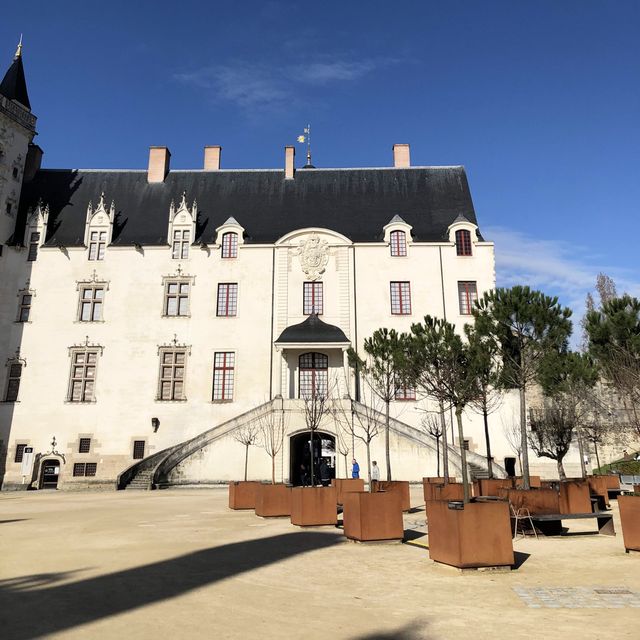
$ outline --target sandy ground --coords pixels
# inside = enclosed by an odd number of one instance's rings
[[[640,554],[624,554],[616,502],[612,502],[618,536],[580,535],[515,541],[520,568],[507,573],[464,573],[430,561],[427,549],[405,544],[364,545],[345,542],[340,529],[331,527],[301,530],[284,519],[260,519],[251,512],[228,511],[226,489],[185,489],[150,492],[76,493],[52,492],[8,493],[0,494],[0,637],[6,640],[33,638],[220,638],[393,639],[506,638],[619,639],[640,637],[640,610],[610,597],[609,607],[590,608],[547,600],[547,606],[530,608],[516,590],[552,587],[625,589],[640,595]],[[420,527],[425,513],[419,510],[404,517],[407,528]],[[571,524],[571,534],[595,530],[595,523]],[[421,489],[412,487],[412,505],[421,505]]]

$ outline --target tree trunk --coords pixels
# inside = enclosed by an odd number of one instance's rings
[[[587,474],[586,466],[584,458],[584,452],[583,441],[580,432],[578,432],[577,437],[579,452],[581,468],[582,478],[586,478]]]
[[[493,479],[492,460],[491,449],[489,432],[488,421],[488,413],[486,407],[483,408],[484,429],[485,433],[486,449],[487,457],[488,473],[489,479]]]
[[[248,467],[248,458],[249,444],[245,444],[245,455],[244,476],[244,481],[247,481]]]
[[[369,488],[369,492],[372,492],[371,468],[370,443],[370,442],[367,442],[366,445],[367,463]]]
[[[458,428],[458,435],[461,458],[462,474],[462,479],[464,495],[464,503],[469,503],[470,499],[470,494],[467,470],[466,451],[464,447],[464,438],[462,420],[462,410],[457,408],[455,412]]]
[[[275,476],[275,455],[272,455],[272,484],[276,485]]]
[[[525,385],[522,385],[519,390],[520,400],[520,420],[521,436],[522,474],[523,480],[522,485],[524,490],[530,490],[530,478],[528,454],[527,429],[526,412],[526,394]]]
[[[314,440],[313,435],[314,433],[312,429],[310,432],[310,438],[309,442],[310,450],[310,486],[313,487],[315,486],[314,481],[314,446],[313,448]]]
[[[388,400],[386,403],[385,428],[385,450],[386,456],[387,476],[387,480],[390,481],[392,480],[391,466],[390,455],[390,403]]]
[[[598,449],[597,444],[598,443],[594,442],[594,451],[596,458],[599,474],[601,474],[601,465],[599,459]]]
[[[560,481],[566,481],[567,479],[563,464],[562,458],[561,458],[557,460],[557,465],[558,473]]]
[[[443,476],[445,485],[449,483],[449,475],[448,452],[448,443],[446,429],[446,423],[445,419],[444,406],[442,401],[439,401],[440,416],[442,433],[443,449],[442,458],[443,456]]]
[[[343,454],[345,466],[345,478],[349,478],[348,459],[348,454]]]
[[[440,477],[440,449],[439,445],[440,439],[439,437],[436,437],[436,443],[437,463],[437,477]]]

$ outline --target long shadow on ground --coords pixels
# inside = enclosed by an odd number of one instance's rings
[[[14,578],[0,582],[0,636],[14,640],[24,640],[58,632],[180,595],[191,590],[308,552],[332,546],[341,542],[343,537],[333,534],[314,532],[286,534],[206,549],[171,559],[71,583],[43,588],[31,588],[35,585],[58,582],[66,577],[64,573]]]

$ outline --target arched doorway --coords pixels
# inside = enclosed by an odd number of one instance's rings
[[[298,486],[305,484],[310,484],[311,449],[310,445],[311,435],[310,430],[290,436],[289,449],[290,453],[290,469],[289,476],[291,485]],[[314,468],[317,483],[319,483],[319,469],[323,459],[331,468],[332,472],[335,472],[335,436],[322,431],[316,431],[313,436]],[[307,478],[302,478],[305,473]]]
[[[40,477],[40,489],[57,489],[60,471],[60,464],[59,460],[53,459],[45,459],[42,463]]]

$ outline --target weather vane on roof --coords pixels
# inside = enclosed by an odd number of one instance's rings
[[[303,135],[299,135],[297,139],[297,143],[304,144],[306,141],[307,147],[307,162],[304,168],[314,168],[311,161],[311,128],[309,123],[303,130]]]

